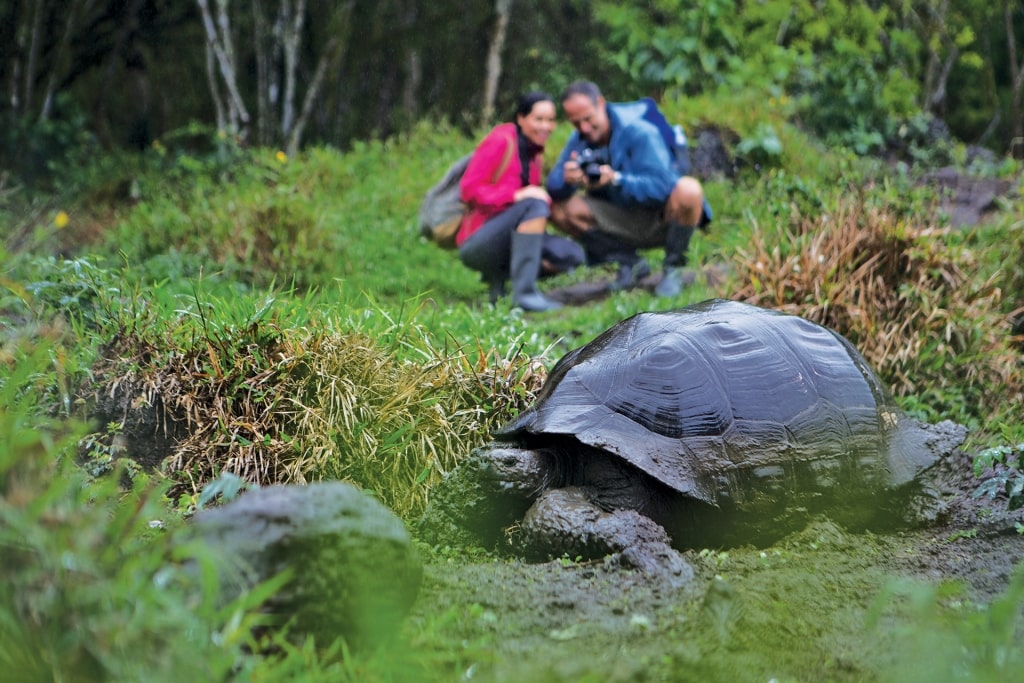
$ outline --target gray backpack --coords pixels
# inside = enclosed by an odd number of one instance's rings
[[[427,192],[420,206],[419,215],[420,234],[445,249],[454,249],[456,236],[466,209],[460,198],[460,181],[473,155],[468,153],[452,164],[439,182]]]
[[[452,164],[439,182],[427,192],[421,204],[419,214],[420,234],[445,249],[452,249],[456,247],[455,239],[466,211],[466,207],[461,200],[460,182],[472,157],[472,152],[462,157]],[[500,164],[494,173],[491,182],[496,183],[507,170],[515,150],[515,144],[510,141]]]

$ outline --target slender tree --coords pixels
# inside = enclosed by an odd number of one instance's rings
[[[482,117],[485,122],[492,122],[495,112],[495,102],[502,71],[502,55],[506,41],[511,14],[512,0],[495,0],[495,22],[486,62],[486,77],[484,89]]]
[[[236,132],[245,137],[250,123],[250,116],[239,88],[237,69],[228,0],[218,0],[216,18],[211,11],[207,0],[197,0],[201,14],[206,35],[206,47],[208,54],[208,61],[214,68],[208,69],[208,77],[213,76],[209,83],[213,99],[218,107],[217,115],[218,127]],[[220,92],[222,87],[228,95],[223,98]]]
[[[1015,28],[1013,20],[1014,6],[1020,7],[1020,3],[1015,0],[1003,0],[1003,13],[1007,42],[1009,70],[1011,80],[1010,97],[1011,104],[1012,136],[1010,147],[1012,153],[1019,158],[1024,158],[1024,110],[1022,110],[1022,91],[1024,91],[1024,69],[1019,60],[1015,37]]]

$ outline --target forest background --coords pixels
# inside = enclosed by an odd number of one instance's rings
[[[509,0],[423,6],[412,2],[0,0],[0,486],[0,669],[22,680],[464,680],[494,664],[565,663],[570,653],[589,674],[552,680],[1005,681],[1024,671],[1018,608],[1024,601],[1024,569],[1009,586],[1010,567],[1024,544],[1024,457],[1019,322],[1024,300],[1020,188],[1023,5],[1020,1],[834,2],[549,2]],[[561,354],[636,311],[685,304],[718,295],[797,313],[839,330],[861,350],[905,409],[923,420],[954,419],[972,429],[955,488],[965,513],[943,538],[899,536],[888,549],[841,535],[826,559],[816,538],[767,552],[703,549],[689,555],[704,577],[724,575],[746,596],[788,596],[732,617],[738,641],[723,641],[696,616],[702,601],[649,600],[650,612],[609,602],[606,622],[626,622],[608,634],[572,630],[544,596],[581,585],[593,567],[573,560],[524,566],[495,555],[419,545],[430,579],[395,651],[353,654],[344,642],[296,644],[271,636],[281,658],[253,656],[268,644],[253,641],[263,592],[226,607],[179,567],[192,551],[175,543],[193,513],[232,486],[342,479],[381,499],[412,527],[441,477],[535,396],[545,372]],[[691,247],[698,281],[669,303],[638,289],[541,317],[487,304],[477,277],[417,234],[415,209],[428,186],[528,89],[558,90],[577,76],[597,79],[612,100],[654,95],[672,120],[722,143],[732,166],[704,183],[717,220]],[[906,552],[921,574],[990,581],[982,593],[919,592],[864,634],[865,612],[890,574],[905,575],[906,565],[877,562]],[[975,224],[952,226],[947,195],[929,180],[938,168],[1001,188]],[[602,656],[621,652],[645,675],[610,675]],[[530,599],[516,610],[491,606],[495,585]],[[548,150],[553,153],[570,128],[562,121]],[[607,577],[616,596],[625,576]]]
[[[345,150],[355,141],[394,135],[425,119],[444,119],[470,129],[509,111],[518,92],[536,88],[556,92],[578,76],[596,80],[614,100],[650,95],[660,100],[736,91],[794,100],[793,116],[811,132],[864,153],[879,151],[897,127],[918,116],[935,116],[957,139],[1024,156],[1024,68],[1019,47],[1024,41],[1024,8],[1019,0],[869,0],[654,1],[508,0],[425,3],[409,0],[315,2],[280,0],[257,2],[190,0],[4,0],[0,2],[1,166],[27,182],[46,179],[50,162],[78,149],[141,149],[200,124],[236,135],[244,144],[277,147],[290,154],[307,144],[328,144]]]

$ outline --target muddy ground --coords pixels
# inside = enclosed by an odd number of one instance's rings
[[[943,522],[929,528],[888,534],[849,533],[824,517],[770,547],[692,550],[684,553],[696,571],[696,579],[677,588],[601,562],[580,563],[567,560],[530,565],[517,560],[433,561],[428,565],[420,597],[408,624],[409,634],[432,632],[460,652],[458,680],[507,681],[706,681],[755,682],[1021,680],[1023,663],[989,647],[979,661],[960,646],[977,638],[990,644],[1006,634],[1005,621],[983,621],[981,609],[1004,596],[1016,566],[1024,559],[1024,538],[1014,527],[1024,516],[1007,511],[1005,501],[977,498],[970,457],[959,454],[934,469],[948,509]],[[1014,608],[1010,631],[1020,622],[1020,607]]]
[[[1024,579],[1010,585],[1019,564],[1024,568],[1024,537],[1015,526],[1024,522],[1024,511],[1008,511],[1006,501],[974,496],[980,482],[973,474],[971,455],[956,453],[932,471],[947,508],[940,524],[891,534],[850,533],[824,517],[770,547],[691,550],[685,553],[697,576],[683,586],[671,586],[602,562],[581,563],[568,560],[531,565],[517,560],[433,561],[427,566],[422,591],[406,628],[414,642],[428,632],[440,652],[460,651],[455,680],[499,682],[603,682],[676,681],[710,683],[998,682],[1024,679]],[[921,180],[939,190],[938,209],[953,227],[964,229],[982,223],[1012,189],[1012,183],[941,170]],[[608,278],[548,291],[565,304],[581,305],[610,295]],[[724,274],[707,265],[699,275],[712,284]],[[657,273],[638,284],[653,290]]]

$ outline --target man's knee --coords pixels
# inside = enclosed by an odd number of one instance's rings
[[[684,176],[677,181],[670,195],[666,212],[671,220],[689,225],[696,225],[700,221],[704,197],[702,186],[698,180],[690,176]]]
[[[559,229],[568,234],[577,237],[588,230],[592,226],[593,216],[589,207],[583,199],[577,196],[561,202],[554,202],[551,207],[551,220]]]
[[[566,206],[567,202],[563,201],[561,202],[553,202],[550,207],[550,219],[555,225],[561,229],[564,229],[568,219],[568,214]]]

